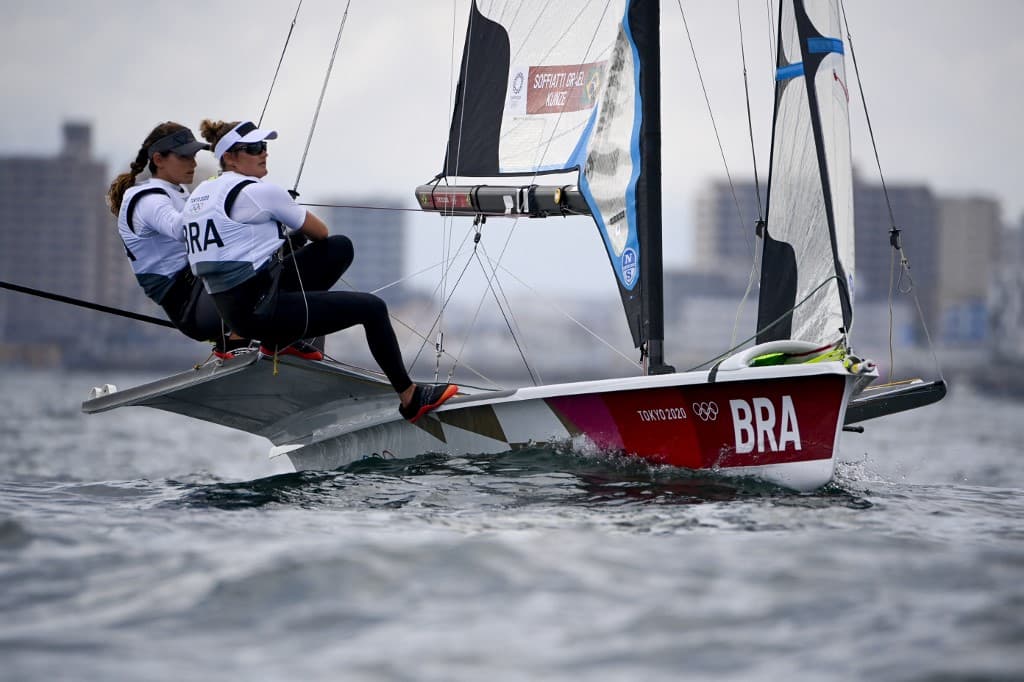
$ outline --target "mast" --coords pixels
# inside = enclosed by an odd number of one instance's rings
[[[660,75],[660,0],[631,0],[627,14],[629,25],[639,59],[639,89],[642,112],[640,135],[640,171],[637,183],[637,232],[642,254],[640,260],[642,291],[641,295],[642,335],[646,345],[645,374],[671,373],[676,370],[664,362],[664,312],[662,234],[661,169]]]

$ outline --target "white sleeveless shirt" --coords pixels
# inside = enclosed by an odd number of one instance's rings
[[[184,187],[159,179],[152,178],[127,189],[123,196],[118,218],[118,230],[137,280],[149,297],[159,304],[171,287],[178,272],[187,266],[187,254],[181,229],[181,213],[188,195]]]
[[[202,278],[208,293],[219,293],[230,289],[249,279],[270,260],[289,232],[297,231],[305,221],[306,210],[294,202],[284,189],[271,183],[263,183],[259,179],[229,171],[202,183],[194,189],[181,216],[189,260],[193,273]]]

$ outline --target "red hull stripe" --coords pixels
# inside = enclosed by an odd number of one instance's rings
[[[689,468],[744,467],[825,459],[833,457],[838,422],[845,386],[844,378],[836,374],[809,377],[721,383],[562,397],[547,399],[548,405],[601,448],[618,450],[660,463]]]

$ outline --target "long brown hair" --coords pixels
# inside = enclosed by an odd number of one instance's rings
[[[166,136],[187,128],[179,123],[168,121],[155,126],[142,143],[134,161],[130,164],[130,170],[117,176],[111,184],[107,194],[109,208],[114,215],[118,217],[125,192],[135,184],[136,177],[146,168],[152,173],[156,173],[156,166],[149,157],[148,150],[153,143]]]
[[[221,138],[241,123],[241,121],[228,122],[205,119],[201,121],[199,128],[201,136],[210,144],[210,148],[214,149]],[[225,163],[223,155],[220,160],[220,165],[221,169],[225,169]]]

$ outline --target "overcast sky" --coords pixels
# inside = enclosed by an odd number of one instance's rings
[[[0,27],[0,155],[56,153],[61,126],[66,119],[92,123],[95,154],[108,163],[111,175],[126,169],[145,135],[159,120],[176,120],[197,130],[200,118],[258,119],[297,3],[282,0],[180,0],[170,3],[111,0],[8,0]],[[850,0],[846,8],[886,181],[925,183],[944,196],[975,194],[999,199],[1007,222],[1018,222],[1024,209],[1020,167],[1024,153],[1024,42],[1018,36],[1024,21],[1023,0]],[[467,8],[465,0],[354,0],[299,187],[304,201],[325,202],[345,197],[370,202],[396,199],[413,207],[413,189],[440,169],[449,118],[453,63],[459,59]],[[667,263],[688,263],[695,196],[706,181],[725,175],[676,0],[663,0],[663,125]],[[270,179],[292,187],[345,3],[341,0],[305,0],[263,123],[282,134],[271,146]],[[751,168],[735,3],[718,0],[682,1],[732,176],[750,177]],[[556,285],[579,291],[594,277],[610,288],[612,277],[593,225],[581,219],[534,221],[516,228],[520,243],[506,261],[536,285]],[[766,172],[772,78],[765,0],[741,0],[759,166]],[[412,267],[423,267],[438,260],[441,220],[435,216],[415,216]],[[854,159],[863,178],[877,181],[877,169],[865,136],[863,111],[851,87]],[[489,233],[497,253],[508,228],[496,227]]]

